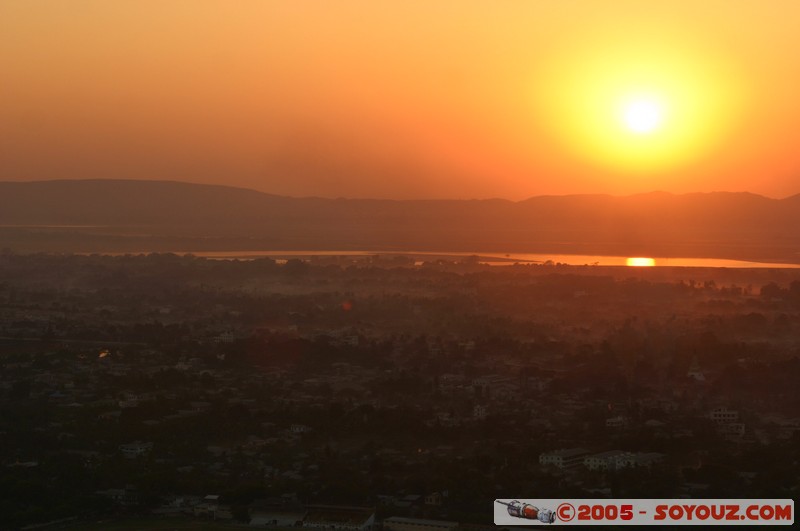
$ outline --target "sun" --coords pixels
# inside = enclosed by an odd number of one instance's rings
[[[724,145],[727,136],[738,122],[744,95],[735,69],[719,56],[698,43],[688,42],[677,47],[670,41],[643,36],[636,42],[599,32],[592,40],[597,46],[570,46],[541,66],[533,85],[536,121],[548,128],[564,152],[564,159],[598,168],[597,177],[605,179],[611,169],[622,184],[669,175],[676,169],[689,166]]]
[[[623,106],[622,113],[622,117],[625,127],[631,132],[637,134],[648,134],[654,132],[662,125],[664,118],[664,114],[662,106],[659,102],[651,99],[634,99]]]

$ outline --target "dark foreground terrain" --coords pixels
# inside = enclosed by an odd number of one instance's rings
[[[90,522],[171,516],[185,523],[199,519],[247,523],[334,518],[329,515],[373,515],[377,524],[396,516],[456,521],[464,528],[490,523],[494,498],[620,497],[797,498],[800,470],[800,271],[524,265],[497,267],[441,261],[419,265],[401,257],[321,258],[310,261],[220,261],[171,255],[125,256],[14,255],[0,254],[0,528],[10,528],[65,519],[61,525],[82,526]]]

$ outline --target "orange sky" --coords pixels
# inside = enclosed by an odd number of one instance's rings
[[[800,1],[782,1],[553,1],[307,0],[264,1],[3,0],[0,9],[0,179],[113,178],[169,179],[234,185],[294,196],[413,198],[522,198],[542,194],[744,190],[779,198],[800,192],[800,30]],[[600,91],[624,93],[642,86],[666,93],[669,123],[661,134],[638,140],[603,128],[607,103]]]

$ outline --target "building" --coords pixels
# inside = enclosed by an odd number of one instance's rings
[[[215,342],[219,343],[228,344],[234,343],[237,338],[234,333],[230,331],[227,331],[220,334],[214,338]]]
[[[127,507],[132,507],[137,505],[140,500],[139,490],[133,485],[127,485],[122,489],[109,489],[95,492],[97,494],[113,500],[117,504]]]
[[[410,494],[404,496],[400,498],[395,498],[393,501],[393,505],[398,508],[408,509],[412,507],[417,507],[421,505],[424,499],[421,495],[417,494]]]
[[[709,417],[714,423],[719,424],[724,424],[738,421],[739,417],[738,411],[733,410],[729,410],[725,407],[721,407],[715,409],[709,413]]]
[[[507,377],[498,375],[487,375],[473,379],[472,385],[475,396],[482,398],[501,398],[505,399],[515,397],[518,391],[518,387],[512,383],[511,379]]]
[[[250,527],[267,527],[271,526],[278,527],[298,527],[302,525],[307,513],[304,511],[286,511],[263,507],[251,507],[250,512]]]
[[[551,452],[540,454],[539,461],[540,465],[547,466],[554,466],[561,469],[571,468],[582,465],[584,458],[591,453],[582,448],[575,448],[571,449],[562,449]]]
[[[616,470],[617,466],[617,458],[625,454],[624,452],[617,450],[613,450],[587,456],[583,460],[584,466],[591,470]]]
[[[373,508],[330,505],[310,505],[306,507],[307,512],[303,521],[303,527],[319,528],[331,531],[371,531],[375,523],[375,512]]]
[[[706,380],[705,374],[703,372],[700,368],[696,356],[692,361],[690,366],[687,372],[687,377],[692,379],[697,382],[705,382]]]
[[[453,521],[433,520],[398,517],[390,517],[383,521],[384,531],[451,531],[458,528],[458,523]]]
[[[131,443],[120,445],[119,449],[125,457],[131,459],[143,456],[149,453],[153,448],[153,442],[146,442],[136,441]]]
[[[425,497],[425,505],[434,506],[441,506],[443,503],[443,497],[442,493],[438,492],[433,492]]]
[[[800,420],[796,419],[791,420],[782,420],[778,422],[779,430],[778,434],[778,438],[783,439],[791,439],[796,433],[800,433]]]
[[[723,424],[719,425],[717,429],[720,434],[725,438],[729,440],[739,440],[744,436],[745,432],[745,424],[741,423],[733,422]]]
[[[625,452],[615,458],[615,467],[617,470],[625,468],[649,467],[663,460],[665,454],[655,453],[635,453]]]
[[[213,519],[217,519],[217,513],[220,507],[219,502],[219,495],[208,495],[203,498],[202,502],[193,507],[193,514],[197,517],[205,517]]]

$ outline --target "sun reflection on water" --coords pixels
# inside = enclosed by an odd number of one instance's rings
[[[627,258],[626,263],[627,266],[640,267],[650,267],[655,266],[655,261],[653,258],[641,257],[630,257],[632,258]]]

